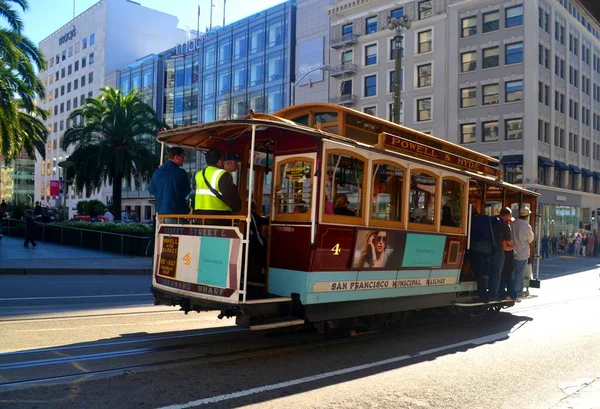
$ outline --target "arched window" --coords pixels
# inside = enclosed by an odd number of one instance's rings
[[[412,169],[410,175],[409,206],[409,223],[411,228],[433,231],[437,231],[436,224],[438,217],[438,213],[436,197],[436,192],[438,176],[428,170],[418,169]]]
[[[465,231],[467,215],[466,188],[466,182],[454,177],[442,177],[441,203],[442,207],[441,212],[440,231],[461,233]]]
[[[365,176],[366,158],[349,151],[334,149],[326,150],[325,161],[325,170],[324,179],[325,191],[323,209],[323,221],[348,224],[364,224],[365,218],[365,195],[366,181]]]
[[[304,157],[295,157],[278,163],[277,167],[278,171],[274,200],[275,220],[286,221],[310,221],[313,189],[314,162],[312,158]]]
[[[370,220],[370,224],[378,226],[402,227],[404,214],[405,194],[406,169],[402,166],[396,163],[389,161],[374,161],[371,166],[372,188],[371,195]]]

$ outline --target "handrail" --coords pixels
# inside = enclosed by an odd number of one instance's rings
[[[161,214],[156,216],[158,220],[159,219],[169,218],[186,219],[207,219],[230,220],[246,220],[246,216],[242,215],[217,215],[195,214],[191,215],[173,214]]]

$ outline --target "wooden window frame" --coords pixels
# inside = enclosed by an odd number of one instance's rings
[[[410,173],[407,167],[391,160],[387,159],[376,159],[371,161],[369,168],[369,176],[371,180],[370,194],[369,198],[372,198],[374,193],[374,184],[373,182],[374,178],[371,173],[374,166],[383,164],[395,167],[400,169],[404,172],[402,188],[401,208],[401,219],[398,221],[376,219],[371,216],[372,205],[369,206],[369,226],[389,228],[406,229],[406,215],[408,211],[406,204],[407,204],[407,175]]]
[[[460,183],[463,187],[463,199],[461,204],[462,210],[462,227],[457,227],[445,226],[441,225],[441,216],[440,219],[440,232],[463,235],[466,234],[466,229],[468,217],[468,186],[466,181],[455,176],[448,176],[442,175],[440,183],[440,210],[442,206],[441,199],[441,189],[443,185],[444,180],[451,180]]]
[[[368,158],[349,149],[337,148],[331,148],[325,147],[322,163],[322,172],[323,178],[321,184],[322,184],[321,195],[321,222],[325,223],[349,225],[362,226],[366,225],[366,216],[370,209],[366,200],[366,192],[371,190],[369,180],[366,176],[368,168],[370,162]],[[326,181],[327,175],[327,165],[328,156],[332,154],[342,154],[351,156],[363,161],[363,165],[362,206],[362,212],[360,217],[354,216],[345,216],[326,213],[326,191],[327,185]],[[330,199],[333,203],[334,196]]]
[[[407,187],[406,213],[405,216],[407,220],[407,225],[409,230],[435,232],[439,232],[441,217],[438,213],[440,208],[441,200],[441,182],[442,178],[441,175],[432,170],[421,167],[409,168],[408,176],[411,182],[412,180],[412,175],[416,173],[424,173],[436,179],[434,203],[434,224],[423,224],[410,221],[409,208],[410,210],[410,183]]]
[[[272,211],[272,218],[273,222],[310,222],[312,216],[314,191],[316,187],[314,183],[315,163],[316,162],[315,157],[299,155],[297,156],[287,156],[274,164],[276,175],[275,181],[275,186],[273,190],[271,207]],[[310,201],[308,202],[309,206],[307,213],[279,213],[278,210],[277,196],[276,192],[281,185],[281,166],[290,163],[299,161],[311,163],[311,175],[310,179],[311,193]]]

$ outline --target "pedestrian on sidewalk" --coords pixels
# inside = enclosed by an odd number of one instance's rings
[[[549,257],[549,239],[547,235],[546,234],[542,237],[541,244],[541,248],[542,258],[544,259],[548,259]]]
[[[25,212],[26,217],[25,222],[26,226],[25,235],[24,247],[29,248],[30,241],[34,249],[37,245],[35,241],[37,226],[34,217],[34,212],[30,209]]]
[[[584,235],[582,241],[582,253],[581,255],[585,257],[586,256],[587,256],[588,237],[587,235],[586,235]]]
[[[596,239],[595,238],[593,235],[589,235],[588,238],[588,244],[587,248],[588,256],[592,256],[594,255],[594,251]]]

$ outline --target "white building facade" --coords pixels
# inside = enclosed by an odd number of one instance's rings
[[[410,127],[448,140],[500,159],[505,180],[542,192],[541,204],[545,233],[554,234],[598,229],[594,218],[600,208],[600,26],[594,16],[577,0],[338,0],[329,5],[331,65],[338,68],[330,73],[338,82],[333,85],[330,100],[390,120],[392,115],[394,72],[394,33],[387,28],[387,18],[407,15],[413,24],[404,32],[402,70],[401,122]]]
[[[46,148],[46,159],[37,158],[35,172],[35,200],[43,202],[50,206],[56,206],[64,200],[61,194],[63,186],[63,170],[57,165],[66,159],[75,147],[69,147],[68,152],[63,149],[63,132],[70,127],[69,114],[84,103],[86,98],[97,96],[101,87],[105,85],[105,75],[153,52],[159,52],[185,39],[185,32],[177,28],[177,17],[144,7],[137,3],[127,0],[101,0],[43,40],[39,46],[47,61],[47,69],[38,74],[46,89],[46,99],[38,102],[50,114],[45,123],[49,133]],[[88,198],[89,192],[76,193],[70,188],[67,200],[70,217],[77,202]],[[99,192],[91,192],[89,198],[100,200],[106,204],[112,201],[112,191],[110,186],[106,186]]]

